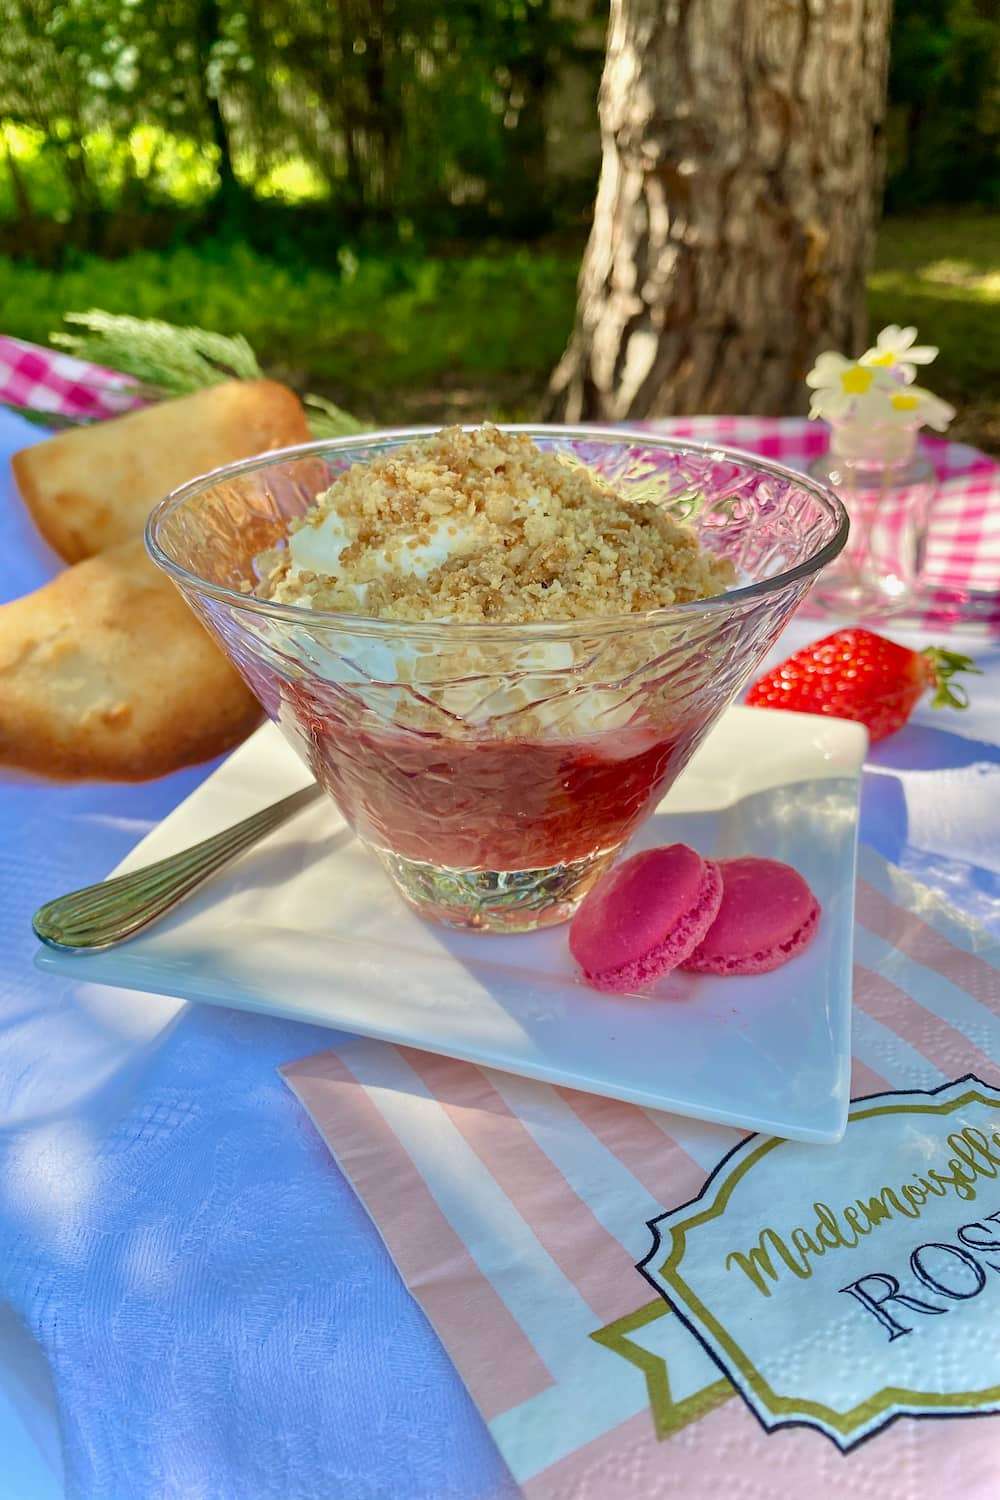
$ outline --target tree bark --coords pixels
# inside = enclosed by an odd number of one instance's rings
[[[594,221],[579,280],[575,330],[550,386],[550,416],[610,420],[678,413],[781,413],[804,409],[803,378],[820,349],[858,351],[866,336],[865,290],[883,181],[883,129],[892,0],[612,0],[608,47],[600,97],[603,157]]]

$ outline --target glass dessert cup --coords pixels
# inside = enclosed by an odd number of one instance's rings
[[[522,425],[537,445],[591,468],[626,498],[662,504],[695,529],[703,546],[733,560],[740,582],[722,596],[624,617],[532,624],[402,623],[279,604],[255,597],[257,556],[283,542],[287,526],[343,471],[425,434],[424,428],[303,445],[214,471],[174,492],[152,512],[146,544],[363,841],[379,858],[402,894],[421,914],[454,926],[501,932],[526,931],[564,921],[667,790],[711,726],[760,662],[822,567],[838,555],[848,535],[847,513],[829,488],[775,464],[733,452],[643,434]]]

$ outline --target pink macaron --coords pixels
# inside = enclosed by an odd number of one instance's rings
[[[723,883],[722,902],[709,931],[681,965],[687,971],[719,975],[760,975],[779,967],[805,949],[817,931],[821,907],[804,879],[794,868],[775,860],[748,856],[718,861]]]
[[[718,912],[722,895],[722,880],[717,866],[681,843],[638,853],[615,868],[589,893],[571,921],[569,947],[588,980],[597,988],[622,993],[643,988],[682,963],[704,939]]]

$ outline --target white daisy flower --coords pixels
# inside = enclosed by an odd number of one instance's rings
[[[929,391],[915,385],[908,385],[889,397],[889,406],[885,418],[891,423],[901,425],[915,423],[929,426],[940,432],[944,431],[955,415],[955,408]]]
[[[895,387],[886,372],[863,366],[860,361],[849,360],[831,350],[818,355],[815,365],[806,376],[806,383],[813,391],[810,416],[836,421],[850,415],[860,415],[860,407],[872,407],[872,398],[879,398],[879,405],[887,386]]]
[[[881,368],[898,372],[908,384],[916,377],[916,366],[929,364],[936,358],[939,351],[937,347],[914,345],[918,330],[913,326],[889,325],[878,334],[875,346],[866,350],[859,362],[869,367]]]
[[[955,414],[954,407],[913,383],[917,364],[928,364],[937,354],[937,348],[914,345],[916,328],[891,325],[880,332],[875,346],[855,361],[831,350],[820,354],[805,379],[812,393],[810,416],[834,423],[849,423],[860,428],[929,426],[943,432]]]

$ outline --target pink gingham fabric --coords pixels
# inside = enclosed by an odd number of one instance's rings
[[[134,393],[135,383],[131,378],[67,354],[0,334],[0,404],[53,414],[81,422],[108,418],[143,403]]]
[[[980,626],[1000,627],[1000,466],[990,457],[967,445],[921,436],[920,449],[938,474],[938,490],[933,502],[925,568],[925,587],[913,617],[942,627],[968,613],[960,601],[968,592],[981,596],[975,617]],[[644,430],[740,448],[802,471],[829,446],[827,425],[798,418],[698,416],[665,419],[635,424]]]

